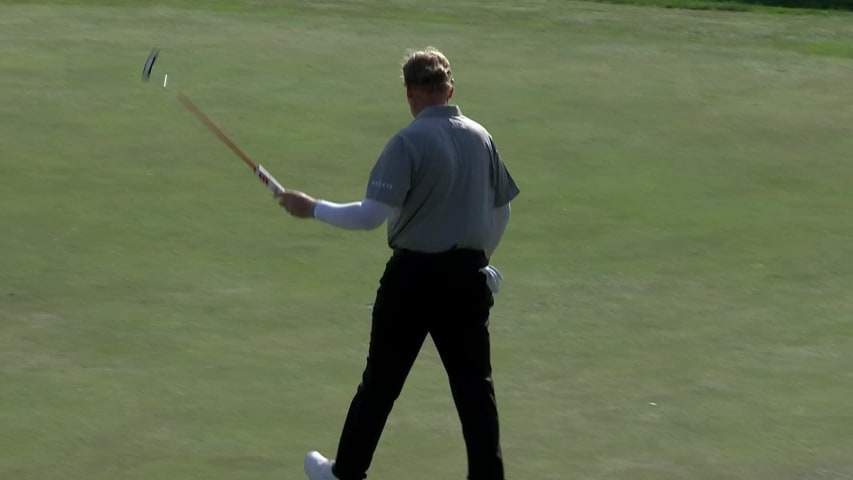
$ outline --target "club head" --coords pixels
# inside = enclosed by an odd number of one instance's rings
[[[142,78],[145,81],[149,80],[151,72],[153,68],[155,62],[159,54],[159,48],[154,47],[151,51],[145,64],[143,69]]]

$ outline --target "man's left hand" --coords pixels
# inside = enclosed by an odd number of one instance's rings
[[[316,204],[316,200],[312,197],[302,192],[291,190],[275,194],[275,197],[279,204],[290,214],[298,218],[313,218],[314,211]]]

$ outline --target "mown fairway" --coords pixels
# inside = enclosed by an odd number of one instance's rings
[[[366,354],[370,304],[387,255],[383,230],[358,234],[286,217],[243,164],[161,88],[163,72],[284,184],[333,201],[359,200],[370,168],[388,137],[410,120],[397,68],[406,48],[435,45],[449,54],[457,80],[456,102],[490,129],[522,190],[503,244],[493,260],[507,278],[492,315],[493,356],[509,480],[594,479],[853,479],[853,131],[853,16],[702,12],[543,0],[475,2],[353,1],[250,1],[98,2],[0,3],[0,480],[300,479],[304,452],[316,448],[332,454]],[[370,479],[464,479],[464,449],[444,375],[431,343],[427,343],[385,431]],[[153,80],[145,85],[139,77],[144,59],[155,44],[163,49]]]

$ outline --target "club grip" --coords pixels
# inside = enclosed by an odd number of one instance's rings
[[[259,180],[266,185],[275,193],[283,193],[285,190],[283,186],[261,165],[257,165],[254,169],[254,171]]]

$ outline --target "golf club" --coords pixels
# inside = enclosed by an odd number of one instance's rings
[[[188,110],[195,115],[198,120],[204,125],[247,164],[262,183],[263,183],[275,193],[283,193],[285,189],[263,166],[255,162],[238,146],[229,138],[225,132],[191,101],[185,93],[179,90],[177,94],[178,101]],[[142,79],[147,82],[150,78],[154,64],[158,57],[160,52],[159,48],[153,48],[148,57],[143,68]],[[168,74],[164,74],[163,88],[167,88]]]

